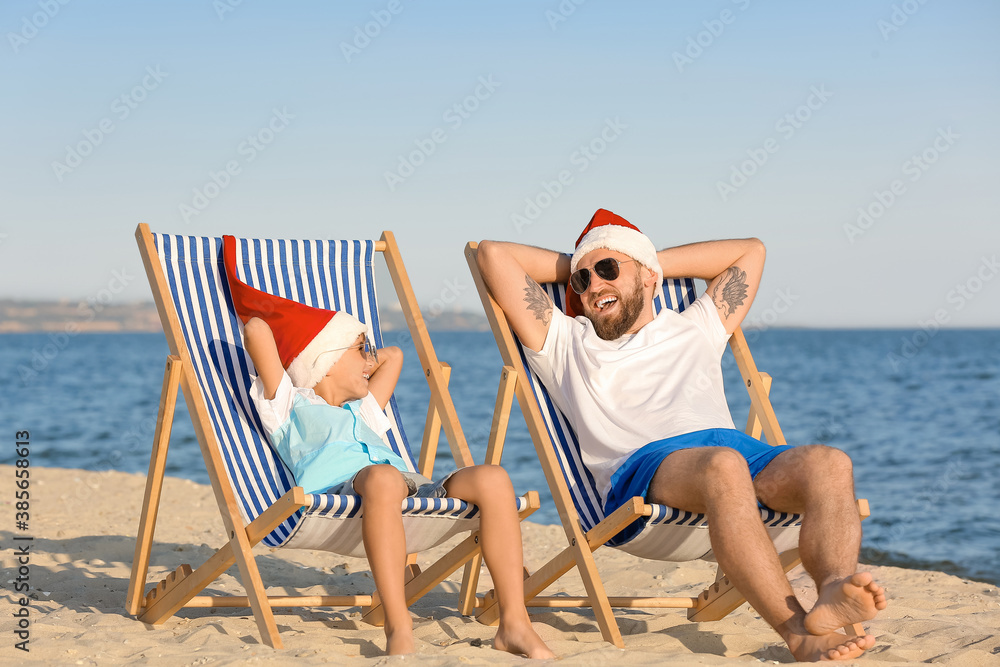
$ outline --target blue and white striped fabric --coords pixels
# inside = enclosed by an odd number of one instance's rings
[[[577,438],[565,415],[556,407],[538,377],[531,371],[519,340],[514,336],[524,366],[577,511],[584,531],[588,531],[605,519],[602,503],[594,481],[583,463]],[[698,559],[713,560],[705,516],[661,505],[651,505],[653,512],[643,531],[628,542],[615,547],[634,555],[655,560],[684,561]],[[762,518],[770,536],[779,552],[797,545],[800,516],[762,509]],[[680,312],[694,301],[697,296],[693,279],[668,279],[662,284],[667,307]],[[558,309],[565,311],[566,284],[550,283],[542,286]],[[659,313],[664,305],[658,294],[654,299],[654,311]]]
[[[222,259],[222,239],[152,234],[213,428],[244,522],[249,523],[294,486],[292,475],[272,450],[248,394],[252,364],[242,345],[241,323],[233,310]],[[370,339],[380,348],[382,342],[373,269],[374,241],[237,240],[237,273],[242,280],[258,289],[316,307],[349,312],[368,326]],[[309,506],[289,518],[263,540],[265,545],[326,550],[357,557],[364,557],[360,523],[361,505],[358,496],[306,495]],[[407,498],[402,505],[408,552],[417,552],[437,544],[458,533],[478,529],[478,508],[455,498],[431,499]],[[388,434],[391,447],[404,459],[411,470],[416,470],[393,397],[386,412],[393,425]],[[524,509],[525,499],[519,499],[518,510]]]

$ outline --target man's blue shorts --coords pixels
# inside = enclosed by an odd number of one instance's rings
[[[666,456],[677,451],[700,447],[729,447],[742,454],[748,465],[752,480],[779,454],[793,446],[771,446],[734,429],[706,429],[652,442],[633,453],[612,475],[610,488],[604,508],[605,517],[636,495],[645,498],[654,474]],[[647,520],[641,519],[634,522],[608,543],[614,546],[626,543],[640,533]]]

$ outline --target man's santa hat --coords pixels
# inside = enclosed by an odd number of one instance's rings
[[[663,276],[655,247],[651,241],[633,225],[623,218],[605,209],[598,209],[577,240],[571,263],[571,273],[577,270],[580,260],[590,252],[600,249],[606,249],[619,252],[629,256],[655,272],[658,278],[653,296],[662,295],[662,284]],[[566,303],[567,313],[572,317],[583,313],[579,296],[568,286]]]
[[[360,335],[367,332],[367,327],[349,313],[316,308],[260,291],[240,281],[236,271],[236,239],[231,236],[223,236],[223,258],[235,312],[244,323],[257,316],[266,322],[272,330],[281,362],[295,387],[312,388],[323,378],[348,347],[352,346]]]

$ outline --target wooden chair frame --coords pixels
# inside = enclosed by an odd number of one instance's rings
[[[723,618],[746,601],[719,567],[715,582],[693,597],[608,597],[592,555],[596,549],[633,522],[653,512],[641,497],[635,497],[588,531],[584,531],[539,407],[528,382],[513,333],[503,311],[493,298],[480,273],[476,258],[479,244],[471,241],[466,247],[466,257],[502,357],[503,366],[500,395],[517,398],[567,538],[568,546],[525,580],[526,605],[530,607],[565,608],[592,607],[604,640],[619,647],[625,647],[611,608],[686,608],[691,621],[709,621]],[[758,371],[742,331],[739,327],[731,336],[729,344],[752,403],[745,432],[756,438],[763,434],[770,445],[782,445],[786,443],[769,398],[771,376]],[[587,593],[585,597],[538,595],[573,567],[578,569]],[[477,619],[488,624],[496,623],[498,616],[496,601],[491,590],[478,602]],[[786,573],[801,562],[797,547],[779,554],[780,562]],[[506,424],[513,398],[506,398],[502,406],[499,400],[493,422]],[[862,519],[869,517],[868,501],[861,499],[857,503]],[[855,635],[865,635],[861,624],[849,628]]]
[[[379,626],[384,619],[377,595],[317,596],[267,596],[252,550],[253,546],[306,504],[302,487],[294,487],[250,523],[244,525],[222,457],[162,267],[148,225],[140,223],[135,234],[170,351],[167,360],[126,602],[127,612],[152,625],[162,624],[182,607],[251,607],[263,642],[275,648],[283,647],[271,609],[290,606],[363,607],[365,620]],[[183,564],[145,594],[146,582],[178,389],[183,391],[226,532],[226,543],[196,570]],[[374,248],[383,254],[431,393],[418,467],[423,475],[432,476],[441,429],[445,432],[457,466],[474,465],[448,389],[450,367],[437,359],[392,232],[385,231]],[[474,601],[481,561],[478,529],[422,573],[416,565],[415,554],[408,555],[405,595],[409,606],[462,566],[466,566],[460,598],[465,609]],[[206,596],[198,594],[236,562],[246,596]],[[522,520],[539,508],[538,493],[533,491],[526,494],[527,506],[518,514]],[[486,462],[499,463],[503,445],[490,447]]]

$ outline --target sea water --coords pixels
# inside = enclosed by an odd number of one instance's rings
[[[1000,418],[1000,330],[943,330],[933,333],[897,330],[773,330],[747,333],[758,368],[774,377],[770,398],[789,444],[824,443],[845,450],[854,460],[857,496],[869,499],[873,516],[864,522],[862,561],[944,571],[1000,585]],[[167,352],[163,334],[40,334],[0,335],[0,403],[4,431],[31,430],[32,465],[145,473],[148,466]],[[483,461],[501,369],[501,359],[489,332],[436,332],[431,335],[439,358],[452,366],[450,390],[475,460]],[[543,506],[530,520],[544,524],[559,521],[516,401],[502,461],[518,491],[539,490]],[[412,447],[419,448],[430,393],[413,348],[400,333],[387,332],[385,344],[401,344],[407,357],[396,393],[402,420]],[[181,396],[178,405],[167,461],[167,474],[208,483],[200,451]],[[750,402],[730,354],[724,356],[727,394],[737,427],[744,426]],[[454,466],[443,431],[435,472],[442,473]],[[0,461],[10,464],[14,453],[10,447]]]

